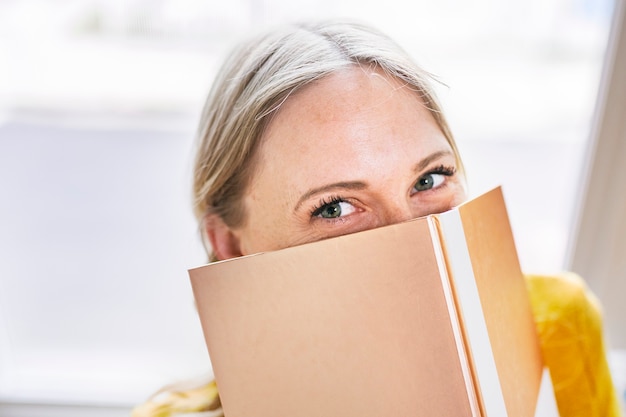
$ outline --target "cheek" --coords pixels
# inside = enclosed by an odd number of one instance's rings
[[[461,179],[455,186],[454,194],[451,199],[451,208],[455,207],[463,203],[467,200],[467,196],[466,185],[465,179]]]
[[[465,185],[465,180],[460,180],[455,183],[452,189],[449,199],[447,203],[448,207],[446,210],[448,210],[458,206],[463,203],[467,200]]]
[[[417,218],[431,214],[441,213],[452,209],[466,201],[466,194],[464,184],[460,182],[456,183],[449,185],[447,190],[432,200],[422,200],[418,206],[419,212]]]
[[[268,197],[264,198],[259,198],[252,194],[245,198],[243,203],[246,205],[247,218],[242,227],[238,228],[237,233],[242,254],[246,255],[266,251],[274,250],[282,248],[286,246],[286,241],[290,233],[289,217],[287,205],[277,196],[268,193]]]

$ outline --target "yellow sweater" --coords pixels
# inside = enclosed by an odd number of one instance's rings
[[[541,345],[544,361],[550,371],[560,417],[621,417],[620,407],[608,367],[602,332],[602,319],[599,305],[596,299],[588,290],[582,279],[573,273],[551,276],[527,275],[527,284]],[[148,402],[135,408],[132,417],[168,417],[173,415],[218,409],[220,405],[218,392],[214,381],[196,390],[172,391],[163,399]]]
[[[527,275],[527,282],[534,316],[539,336],[544,362],[550,371],[560,416],[565,417],[616,417],[621,415],[620,407],[608,367],[602,331],[602,317],[598,301],[588,290],[583,280],[575,274],[568,273],[554,276]]]

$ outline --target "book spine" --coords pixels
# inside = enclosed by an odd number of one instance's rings
[[[476,394],[481,410],[481,415],[487,417],[504,417],[508,415],[499,377],[478,290],[468,247],[466,243],[464,230],[459,210],[452,210],[433,217],[433,222],[437,227],[444,252],[450,285],[452,289],[461,330],[466,348],[469,365],[476,388]]]

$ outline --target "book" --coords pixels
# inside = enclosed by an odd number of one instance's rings
[[[527,290],[518,259],[502,191],[499,187],[448,211],[388,226],[275,251],[246,256],[203,266],[189,270],[194,296],[225,413],[227,417],[264,416],[359,416],[494,416],[535,417],[544,370]]]

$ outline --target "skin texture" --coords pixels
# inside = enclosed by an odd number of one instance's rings
[[[207,234],[219,259],[278,249],[391,224],[417,217],[448,210],[466,199],[464,178],[456,172],[456,159],[445,137],[417,94],[397,80],[389,77],[375,69],[353,67],[332,74],[302,89],[287,99],[268,125],[257,154],[255,172],[245,192],[243,201],[247,215],[244,224],[231,229],[218,218],[211,218],[207,223]]]

